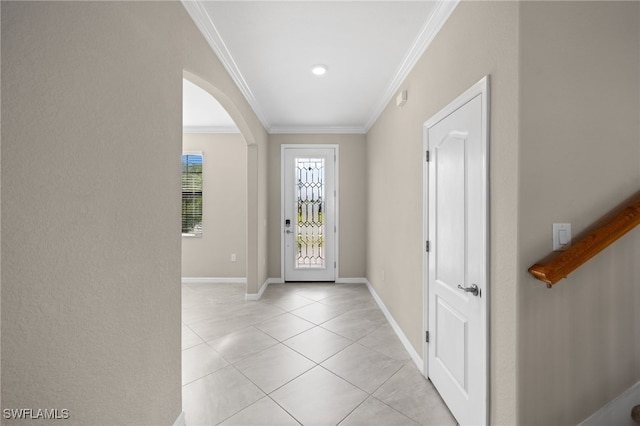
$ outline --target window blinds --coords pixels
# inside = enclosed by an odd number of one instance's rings
[[[182,232],[183,236],[202,236],[202,203],[203,191],[202,178],[203,174],[202,163],[203,158],[202,153],[183,153],[182,158]]]

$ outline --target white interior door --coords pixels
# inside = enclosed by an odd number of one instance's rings
[[[335,185],[336,175],[337,147],[300,147],[296,148],[283,146],[283,221],[282,225],[284,254],[284,281],[335,281],[336,267],[335,245],[336,237],[336,189]]]
[[[488,84],[485,78],[425,124],[425,142],[429,149],[428,176],[428,240],[429,244],[428,263],[428,360],[425,370],[461,426],[487,424],[487,306],[488,294],[487,263],[488,258],[487,167],[487,98]]]

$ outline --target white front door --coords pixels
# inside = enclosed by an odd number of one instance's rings
[[[486,77],[425,124],[425,144],[429,152],[428,173],[428,213],[427,236],[429,245],[427,286],[428,290],[428,323],[429,341],[427,345],[428,359],[425,366],[425,371],[458,421],[462,425],[481,425],[487,423],[487,340],[488,260],[487,135],[488,81]]]
[[[335,281],[336,267],[335,247],[336,235],[336,191],[335,184],[337,147],[289,147],[284,145],[282,149],[283,179],[282,189],[283,193],[283,221],[282,225],[284,252],[284,281]]]

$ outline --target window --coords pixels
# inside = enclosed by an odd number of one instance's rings
[[[194,237],[198,237],[202,236],[202,171],[202,152],[183,152],[182,159],[182,236]]]

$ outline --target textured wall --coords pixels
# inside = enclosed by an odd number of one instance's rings
[[[182,78],[185,70],[226,107],[257,154],[249,164],[266,174],[266,132],[179,2],[2,2],[2,381],[2,408],[68,408],[71,417],[63,424],[173,424],[181,411],[180,292],[180,178]],[[255,246],[250,273],[254,290],[266,277],[266,258],[258,259],[260,245],[266,245],[266,231],[257,225],[266,216],[266,189],[256,181],[246,205],[257,213],[250,220],[249,242]]]
[[[3,177],[2,263],[3,322],[2,391],[4,408],[67,408],[74,424],[147,422],[172,423],[180,412],[180,338],[179,237],[175,231],[179,214],[179,171],[176,159],[180,154],[180,71],[164,72],[162,45],[171,52],[180,49],[180,43],[160,29],[171,21],[170,8],[153,9],[148,19],[153,22],[144,32],[127,7],[105,7],[101,4],[3,3],[2,29]]]
[[[551,231],[553,222],[570,222],[575,236],[640,188],[640,132],[638,118],[640,114],[640,46],[638,2],[524,2],[521,11],[521,130],[519,255],[521,260],[519,284],[519,423],[529,425],[557,425],[576,424],[640,380],[640,239],[640,229],[634,230],[549,290],[526,272],[528,267],[551,252]]]
[[[276,134],[270,136],[269,147],[269,258],[269,276],[273,278],[281,278],[281,195],[281,144],[339,144],[339,270],[337,276],[341,278],[365,278],[366,244],[366,147],[364,135],[334,135],[330,134],[308,135]]]
[[[247,145],[240,134],[184,134],[182,148],[186,151],[202,151],[203,158],[203,236],[198,238],[182,237],[182,277],[233,277],[242,278],[246,277],[247,183]],[[236,254],[236,262],[231,261],[231,253]]]
[[[423,259],[422,218],[423,123],[460,94],[487,74],[491,75],[490,193],[490,240],[491,244],[490,295],[490,318],[491,372],[490,381],[491,421],[495,424],[514,424],[516,416],[516,280],[518,157],[518,2],[461,2],[443,28],[402,85],[408,92],[408,102],[400,109],[392,101],[367,134],[368,175],[368,212],[367,277],[419,354],[423,351]]]

